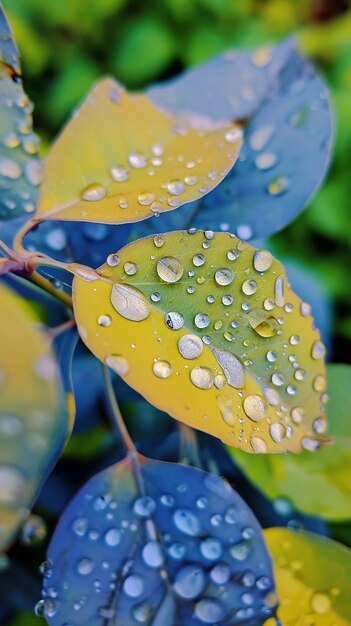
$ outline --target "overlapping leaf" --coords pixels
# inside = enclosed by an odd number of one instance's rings
[[[40,322],[29,308],[1,284],[0,289],[0,330],[1,346],[0,369],[0,516],[0,549],[4,549],[11,542],[28,513],[31,506],[46,475],[61,451],[70,426],[68,414],[61,399],[58,367],[51,352],[49,340],[32,325]],[[68,405],[71,416],[73,409],[73,398],[68,396]]]
[[[310,308],[289,289],[282,265],[267,251],[257,251],[248,244],[226,233],[179,231],[140,240],[109,256],[106,263],[96,271],[75,277],[73,285],[74,308],[80,334],[83,340],[96,356],[122,376],[124,380],[155,405],[183,422],[214,435],[231,445],[252,452],[263,453],[318,448],[326,427],[323,405],[326,400],[325,388],[324,347],[310,315]]]
[[[215,187],[231,168],[237,157],[241,144],[241,129],[232,123],[219,127],[209,118],[203,118],[193,115],[185,119],[179,119],[155,107],[146,95],[129,94],[117,83],[111,79],[106,79],[97,84],[81,107],[73,117],[50,151],[46,162],[44,182],[42,186],[37,219],[58,219],[113,223],[133,222],[176,208],[182,204],[202,196]]]
[[[247,460],[247,456],[237,451],[231,451],[234,458],[250,479],[270,498],[284,498],[290,501],[300,510],[308,514],[321,516],[331,520],[339,521],[351,519],[351,448],[350,391],[351,369],[348,365],[328,365],[329,399],[328,409],[329,425],[329,434],[332,440],[332,444],[313,455],[306,451],[297,458],[291,455],[277,458],[272,456]]]
[[[295,531],[284,528],[272,528],[264,532],[265,538],[274,563],[274,569],[278,595],[280,604],[278,614],[284,626],[350,626],[351,620],[350,582],[351,576],[351,550],[338,543],[315,534],[301,531]]]
[[[31,111],[32,113],[32,105],[23,91],[18,51],[14,42],[13,37],[2,8],[0,4],[0,219],[9,219],[25,213],[30,213],[34,212],[38,195],[37,188],[41,181],[42,175],[41,163],[37,157],[39,144],[38,137],[33,133]]]
[[[274,47],[247,53],[227,54],[188,72],[176,80],[150,90],[150,96],[156,103],[173,112],[191,111],[195,113],[235,119],[246,118],[244,145],[237,163],[221,184],[189,212],[186,206],[174,215],[172,228],[195,227],[229,230],[246,239],[263,237],[273,233],[289,223],[300,212],[323,179],[329,162],[333,127],[331,106],[327,89],[308,61],[298,52],[292,39]],[[137,224],[136,231],[140,236],[150,233],[156,224]],[[158,229],[169,230],[169,216],[162,216],[157,225]]]
[[[270,559],[264,544],[260,527],[249,508],[225,481],[190,467],[129,456],[125,460],[93,477],[80,491],[63,515],[49,548],[43,599],[38,608],[51,626],[60,626],[64,623],[94,626],[132,626],[145,623],[155,626],[202,626],[206,624],[220,624],[226,626],[236,623],[259,626],[275,612],[276,602]]]

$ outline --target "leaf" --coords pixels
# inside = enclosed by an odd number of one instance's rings
[[[13,218],[26,213],[34,212],[38,194],[37,188],[41,181],[42,175],[42,166],[37,156],[39,141],[32,128],[32,105],[23,90],[18,52],[9,26],[2,8],[0,5],[0,150],[0,219],[5,220]]]
[[[32,325],[34,321],[37,325],[40,321],[23,301],[11,293],[4,285],[0,285],[0,338],[1,348],[0,371],[0,459],[0,550],[6,548],[13,540],[21,525],[27,516],[44,479],[50,470],[62,449],[72,422],[74,402],[72,396],[68,394],[67,398],[69,418],[61,398],[59,371],[47,338]]]
[[[335,541],[304,531],[296,531],[283,528],[273,528],[263,531],[274,563],[274,568],[280,605],[278,615],[285,626],[349,626],[351,611],[350,590],[351,568],[351,550]]]
[[[241,143],[241,129],[231,123],[224,126],[214,125],[210,119],[191,116],[182,120],[157,109],[145,95],[128,93],[117,83],[111,79],[105,79],[96,85],[49,152],[46,163],[44,180],[36,220],[51,219],[72,220],[108,223],[121,223],[137,221],[164,211],[168,211],[201,196],[217,185],[236,160]]]
[[[93,626],[122,624],[128,626],[146,623],[155,626],[200,626],[219,623],[224,626],[235,623],[260,626],[275,610],[276,600],[270,560],[263,541],[261,528],[244,501],[221,479],[190,467],[129,456],[119,463],[94,476],[81,490],[66,510],[56,530],[49,549],[43,598],[38,608],[51,626],[60,626],[64,623]]]
[[[122,376],[124,380],[153,404],[181,421],[218,437],[227,443],[250,452],[278,452],[319,447],[326,424],[322,405],[326,400],[325,388],[324,347],[313,325],[309,307],[289,289],[282,265],[267,251],[260,251],[228,234],[192,230],[175,232],[139,240],[112,254],[96,273],[80,274],[74,278],[73,293],[75,314],[81,338],[96,356]]]
[[[195,114],[212,115],[216,120],[231,115],[232,119],[249,118],[244,133],[244,145],[237,163],[220,185],[203,199],[190,215],[185,207],[175,215],[175,228],[192,227],[229,230],[246,240],[268,236],[291,222],[307,203],[324,178],[330,160],[333,129],[333,119],[328,90],[308,61],[299,54],[292,41],[289,40],[272,48],[217,58],[187,73],[178,80],[153,89],[149,93],[154,102],[173,112],[190,110]],[[140,237],[149,233],[154,224],[138,224],[136,231]],[[168,216],[163,216],[156,226],[162,230],[169,230]],[[248,93],[248,99],[234,97],[236,93]],[[264,64],[258,69],[253,58]]]
[[[270,499],[283,498],[291,502],[296,508],[305,513],[323,517],[329,520],[340,521],[351,519],[351,452],[350,393],[351,366],[331,363],[328,367],[329,399],[328,409],[329,425],[329,434],[332,440],[332,445],[322,449],[315,454],[306,451],[297,458],[292,455],[277,458],[272,456],[247,460],[247,456],[239,451],[231,451],[232,456],[251,481]]]

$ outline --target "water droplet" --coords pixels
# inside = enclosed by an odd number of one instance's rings
[[[271,254],[266,250],[257,250],[254,255],[253,262],[254,267],[258,272],[262,272],[266,271],[271,267],[273,260],[273,258]]]
[[[223,551],[221,542],[217,539],[210,537],[200,542],[200,550],[205,559],[211,560],[215,560],[219,559]]]
[[[43,178],[43,168],[42,164],[39,160],[35,159],[29,159],[23,166],[25,176],[28,182],[35,187],[41,185]]]
[[[324,357],[326,352],[324,344],[320,341],[315,341],[313,344],[312,348],[311,355],[313,359],[320,359]]]
[[[171,557],[178,560],[182,559],[184,556],[186,551],[186,547],[182,544],[177,542],[171,545],[168,552]]]
[[[317,614],[325,614],[329,612],[331,608],[331,601],[329,597],[324,593],[316,592],[312,594],[310,602],[312,610]]]
[[[117,283],[113,285],[110,298],[113,306],[117,312],[125,318],[132,321],[141,321],[146,319],[150,314],[151,310],[150,306],[145,297],[137,288]]]
[[[214,624],[224,618],[225,612],[224,608],[220,605],[217,601],[208,599],[202,599],[196,604],[195,609],[195,614],[198,619],[207,624]]]
[[[322,375],[316,375],[313,381],[313,389],[316,391],[320,392],[325,390],[325,383],[326,385],[325,377]]]
[[[320,441],[306,437],[301,440],[301,445],[303,449],[309,452],[313,452],[317,451],[320,447],[321,445]]]
[[[153,567],[160,567],[163,563],[163,557],[161,545],[155,541],[151,541],[146,543],[142,551],[142,555],[145,562],[148,566]]]
[[[30,515],[26,521],[23,527],[21,534],[21,543],[27,545],[37,545],[41,543],[45,538],[47,534],[47,527],[45,522],[40,516],[34,515]]]
[[[107,257],[107,264],[109,267],[113,267],[117,266],[120,262],[120,259],[117,254],[113,253]]]
[[[251,133],[249,137],[249,144],[252,149],[258,151],[263,149],[266,145],[274,133],[275,129],[273,125],[266,125]]]
[[[110,315],[103,314],[98,317],[98,324],[103,327],[109,327],[112,321]]]
[[[206,259],[204,255],[200,253],[201,254],[198,254],[194,255],[193,260],[192,258],[193,263],[196,267],[200,267],[201,266],[205,263]]]
[[[27,480],[20,470],[14,466],[5,464],[0,464],[0,504],[11,506],[24,505],[24,500],[27,494]]]
[[[114,371],[120,376],[124,376],[128,373],[129,369],[129,365],[127,359],[121,355],[113,354],[115,355],[110,355],[106,357],[105,361],[106,365]]]
[[[105,535],[104,539],[106,544],[111,547],[115,547],[115,546],[119,545],[122,536],[120,530],[116,528],[110,528],[105,534]]]
[[[206,367],[196,367],[191,370],[190,375],[191,382],[200,389],[208,389],[212,386],[213,382],[213,375],[212,370]]]
[[[183,316],[179,313],[174,311],[171,311],[165,315],[165,323],[168,328],[172,330],[177,330],[181,328],[184,324],[184,320]]]
[[[200,329],[206,328],[210,324],[210,320],[208,316],[204,313],[199,313],[195,316],[194,321],[195,325]]]
[[[86,534],[88,527],[88,519],[83,517],[79,517],[74,520],[72,524],[72,530],[77,536],[82,537]]]
[[[176,594],[182,598],[189,600],[197,598],[203,591],[206,582],[204,572],[200,567],[193,565],[188,565],[180,570],[177,574],[174,585],[174,590]]]
[[[267,446],[265,442],[262,438],[255,436],[251,436],[250,439],[250,443],[252,448],[255,453],[267,453]]]
[[[243,131],[240,127],[236,127],[228,130],[225,133],[225,139],[227,143],[235,143],[242,140],[243,135]]]
[[[194,359],[198,357],[202,353],[203,349],[203,344],[200,338],[192,334],[188,334],[181,337],[178,342],[178,349],[180,353],[184,358],[189,359]]]
[[[153,372],[158,378],[165,379],[169,377],[172,373],[172,369],[171,364],[167,361],[161,360],[157,360],[153,365]]]
[[[77,569],[78,573],[85,576],[91,574],[95,567],[95,565],[92,559],[85,557],[87,558],[83,558],[78,562],[77,567]]]
[[[259,336],[264,337],[270,337],[274,336],[279,328],[279,324],[276,318],[268,313],[262,309],[254,309],[248,313],[247,316],[248,321],[251,327]]]
[[[81,194],[81,198],[84,200],[89,201],[97,201],[103,199],[106,195],[106,189],[101,185],[97,183],[93,183],[84,188]]]
[[[323,417],[319,417],[314,420],[313,425],[313,430],[318,434],[323,434],[326,432],[328,424],[326,419]]]
[[[146,156],[139,153],[134,152],[130,152],[128,156],[128,161],[131,166],[136,169],[141,169],[147,166],[148,159]]]
[[[22,173],[21,168],[16,162],[11,159],[2,156],[0,159],[0,175],[8,178],[14,180],[20,177]]]
[[[228,384],[234,388],[239,389],[244,387],[245,379],[245,375],[243,367],[239,359],[235,355],[230,352],[224,350],[220,350],[216,348],[212,348],[212,352],[213,352],[218,362],[222,368],[227,380]]]
[[[227,252],[227,256],[228,260],[233,261],[239,258],[239,253],[234,249],[232,249]]]
[[[141,577],[137,575],[129,575],[125,580],[123,584],[123,591],[130,597],[134,598],[139,597],[143,593],[144,589],[144,585],[143,581]]]
[[[283,374],[280,372],[276,372],[272,375],[271,379],[274,385],[275,384],[276,386],[280,386],[284,384],[285,378],[284,374]]]
[[[220,584],[220,585],[224,584],[229,581],[230,575],[230,570],[228,566],[224,564],[218,564],[210,571],[210,576],[212,580],[215,584]]]
[[[177,509],[173,514],[173,521],[178,530],[187,535],[193,537],[198,536],[201,532],[201,527],[200,523],[198,519],[190,510],[186,509]]]
[[[154,193],[148,192],[143,192],[138,195],[138,203],[143,206],[148,206],[152,204],[156,199],[156,197]]]
[[[252,279],[248,279],[243,282],[242,286],[242,290],[245,295],[253,295],[257,290],[258,286],[256,281]]]
[[[198,180],[199,179],[195,176],[185,176],[184,180],[187,185],[192,186],[196,184],[197,184]]]
[[[163,257],[158,261],[157,266],[157,273],[160,278],[164,281],[168,283],[173,283],[178,281],[183,275],[184,269],[180,262],[177,258],[173,257]]]
[[[275,178],[269,183],[268,188],[269,193],[274,196],[278,196],[282,195],[287,192],[290,186],[290,182],[288,178],[281,176]]]
[[[45,600],[41,599],[36,604],[34,608],[34,612],[36,616],[40,617],[44,617],[45,615]]]
[[[268,170],[274,167],[277,162],[277,156],[275,153],[271,152],[264,152],[259,155],[255,158],[255,163],[258,169],[263,170]]]
[[[252,420],[256,422],[266,418],[267,404],[264,399],[264,398],[258,395],[249,395],[244,399],[243,403],[243,407],[246,415]]]
[[[234,274],[232,270],[225,268],[221,268],[215,272],[215,280],[219,285],[224,286],[230,285],[234,278]]]
[[[176,179],[171,181],[167,184],[167,189],[170,194],[175,195],[179,195],[183,193],[185,188],[185,187],[184,183],[180,180]]]
[[[155,501],[151,497],[147,496],[141,496],[136,500],[134,504],[133,509],[136,514],[141,517],[150,517],[154,511],[156,507]]]
[[[155,235],[153,239],[154,245],[158,248],[162,247],[164,244],[164,239],[159,235]]]
[[[284,438],[286,434],[286,429],[284,425],[280,423],[274,423],[270,425],[269,430],[270,435],[273,441],[277,443],[281,442]]]
[[[159,302],[161,299],[161,297],[159,293],[157,292],[155,292],[151,294],[150,299],[154,302]]]
[[[110,172],[112,179],[117,182],[124,182],[128,180],[129,176],[129,169],[125,167],[111,167]]]

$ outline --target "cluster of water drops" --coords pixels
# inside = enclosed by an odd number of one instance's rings
[[[80,196],[83,201],[95,202],[111,196],[116,197],[116,208],[129,209],[128,220],[132,212],[134,218],[142,216],[157,215],[164,211],[170,210],[205,194],[218,184],[229,171],[236,159],[243,132],[239,126],[227,126],[220,130],[211,131],[193,128],[188,121],[179,122],[176,118],[165,114],[160,111],[159,114],[169,120],[167,131],[159,131],[160,140],[147,145],[141,141],[139,151],[131,150],[120,160],[109,167],[109,180],[91,183],[81,191]],[[109,89],[108,98],[113,99],[117,106],[122,98],[128,98],[125,92],[115,89]],[[88,216],[88,212],[83,212],[83,217]]]
[[[44,578],[44,597],[36,606],[37,614],[44,615],[53,626],[65,620],[74,625],[76,619],[92,619],[96,615],[111,619],[113,624],[123,622],[124,613],[134,624],[151,623],[161,626],[164,602],[169,607],[168,624],[173,624],[172,615],[181,614],[185,625],[190,617],[195,625],[213,624],[234,617],[244,619],[256,617],[259,623],[271,615],[276,603],[270,562],[257,523],[243,501],[221,479],[179,466],[162,465],[163,479],[159,478],[160,469],[156,463],[149,474],[148,464],[144,471],[144,478],[153,495],[135,495],[117,490],[101,491],[101,477],[96,477],[80,494],[76,506],[68,511],[54,538],[49,560],[41,567]],[[65,550],[67,542],[70,546],[69,561],[61,559],[60,552]],[[163,483],[168,484],[168,490],[163,490]],[[109,483],[104,476],[105,487]]]
[[[133,244],[124,249],[122,254],[111,254],[99,272],[112,278],[111,302],[115,311],[130,321],[144,321],[156,310],[164,316],[164,329],[155,339],[155,349],[159,352],[163,333],[178,331],[173,337],[178,352],[168,359],[156,355],[150,366],[156,378],[169,379],[186,368],[190,383],[199,390],[215,390],[219,413],[240,443],[247,441],[245,429],[252,429],[249,444],[253,452],[267,452],[268,448],[292,438],[295,431],[302,447],[313,451],[320,445],[319,440],[326,429],[323,407],[326,401],[323,357],[326,350],[312,326],[309,305],[301,301],[289,290],[283,269],[267,250],[257,250],[232,235],[194,230],[155,236],[143,241],[142,257],[136,243],[133,260]],[[116,352],[106,355],[106,363],[123,376],[129,372],[128,355]],[[212,368],[195,362],[206,355],[206,349],[211,350],[219,367]],[[96,321],[100,327],[110,327],[114,316],[102,313]],[[257,381],[257,392],[248,394],[244,392],[249,377]],[[261,427],[268,424],[269,444],[261,434]],[[306,409],[304,397],[308,394],[310,401]],[[299,333],[299,327],[304,336],[303,342]]]

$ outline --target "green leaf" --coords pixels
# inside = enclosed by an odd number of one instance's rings
[[[49,547],[43,598],[36,611],[45,616],[50,626],[60,626],[64,623],[94,626],[114,625],[133,626],[142,623],[158,626],[200,626],[217,623],[226,626],[235,623],[260,626],[275,612],[276,599],[270,559],[263,540],[262,531],[251,510],[223,479],[183,465],[151,461],[141,456],[131,455],[124,460],[93,477],[75,497],[63,515]]]
[[[338,521],[351,519],[351,424],[350,415],[351,393],[351,366],[332,363],[327,370],[330,401],[328,405],[329,433],[332,441],[331,445],[320,450],[314,454],[305,450],[298,458],[293,455],[257,457],[248,460],[246,455],[236,450],[231,451],[232,456],[251,481],[270,499],[283,498],[289,500],[296,508],[305,513],[323,517],[329,520]]]
[[[81,338],[96,356],[123,377],[125,381],[153,404],[181,421],[218,437],[228,444],[255,453],[279,452],[319,447],[326,425],[322,403],[326,401],[323,357],[325,349],[313,324],[309,306],[301,301],[289,288],[283,266],[266,251],[259,251],[230,234],[194,230],[178,231],[139,240],[110,255],[107,260],[97,271],[79,272],[73,283],[74,309]]]

